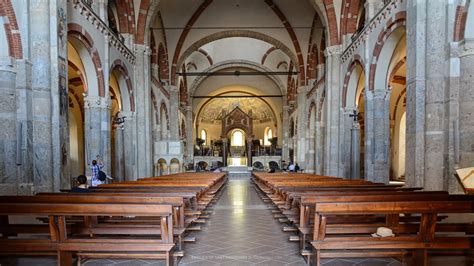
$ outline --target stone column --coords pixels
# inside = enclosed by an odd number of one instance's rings
[[[225,136],[223,139],[222,137],[222,141],[223,145],[222,148],[222,153],[223,163],[224,167],[227,167],[227,151],[228,153],[227,148],[228,140]]]
[[[115,181],[124,181],[125,179],[125,170],[124,172],[125,167],[124,146],[125,148],[124,139],[124,128],[123,124],[121,125],[117,125],[117,127],[114,132],[115,132],[115,155],[114,153],[115,159],[115,165],[114,169],[115,173]]]
[[[425,125],[425,88],[426,76],[425,78],[426,66],[425,58],[426,50],[426,28],[427,10],[424,2],[419,1],[407,5],[407,58],[406,67],[407,67],[406,76],[407,80],[406,105],[407,112],[406,117],[407,127],[406,140],[406,185],[410,187],[422,187],[424,184],[424,172],[425,158],[424,154],[425,146],[425,137],[424,133]]]
[[[306,99],[306,95],[308,87],[306,86],[301,86],[297,88],[297,113],[298,117],[297,132],[297,140],[296,155],[295,153],[296,158],[294,163],[298,163],[302,168],[307,166],[305,165],[306,159],[306,136],[307,126]]]
[[[446,132],[447,126],[445,126],[445,98],[447,86],[447,80],[445,76],[447,67],[446,63],[449,57],[446,40],[452,36],[447,37],[446,15],[447,1],[426,1],[426,6],[428,15],[426,19],[426,81],[425,108],[425,159],[424,188],[428,190],[447,190],[447,180],[453,176],[445,176],[446,170],[445,148]]]
[[[137,165],[138,177],[146,177],[151,175],[152,160],[151,151],[151,121],[151,102],[149,78],[151,76],[149,75],[150,67],[149,68],[151,50],[148,46],[140,45],[135,45],[136,62],[135,67],[135,93],[137,103],[136,114],[137,146],[141,148],[137,155]]]
[[[175,141],[179,141],[180,137],[179,132],[179,127],[180,125],[178,112],[179,114],[179,90],[177,86],[166,86],[166,88],[169,92],[170,94],[169,107],[169,124],[170,128],[169,135],[170,140]]]
[[[360,127],[359,123],[356,118],[352,125],[351,132],[351,165],[350,178],[353,179],[360,179]]]
[[[325,172],[323,170],[324,164],[323,160],[324,156],[324,128],[322,124],[321,117],[321,113],[320,115],[318,111],[322,109],[321,104],[321,98],[323,91],[324,90],[319,89],[316,93],[316,113],[315,136],[315,142],[316,140],[315,149],[315,173],[321,175]]]
[[[250,138],[247,138],[247,165],[248,167],[252,167],[252,142],[253,138],[252,137],[248,137]]]
[[[31,80],[32,84],[31,121],[29,121],[31,125],[29,140],[32,146],[33,183],[35,192],[50,191],[54,191],[55,177],[53,171],[53,164],[52,121],[52,113],[51,88],[53,85],[51,81],[52,74],[51,71],[51,48],[50,23],[50,17],[56,15],[50,13],[50,5],[49,1],[39,0],[32,0],[30,3],[30,11],[29,15],[30,25],[30,42],[34,47],[31,51],[30,60],[32,65]]]
[[[290,144],[291,140],[289,134],[289,113],[290,107],[284,104],[283,109],[283,113],[282,130],[283,134],[282,145],[282,160],[283,160],[288,164],[290,160],[289,156],[289,152]]]
[[[370,141],[370,145],[365,146],[369,149],[366,152],[369,162],[369,168],[366,172],[366,176],[367,180],[375,182],[388,183],[390,176],[390,120],[389,116],[390,110],[390,90],[377,89],[374,91],[366,91],[366,122],[367,127],[366,131],[367,141]]]
[[[187,153],[188,162],[191,163],[193,162],[194,152],[193,130],[193,113],[192,106],[186,106],[185,108],[186,114],[185,112],[186,122],[186,133],[187,151],[184,152]]]
[[[97,155],[101,155],[104,165],[105,173],[110,173],[111,166],[110,153],[110,141],[111,143],[110,134],[110,97],[104,97],[89,95],[84,98],[84,131],[85,149],[86,173],[91,176],[91,171],[89,165],[93,159],[94,161]]]
[[[14,68],[14,63],[12,58],[0,58],[0,124],[2,129],[0,131],[0,177],[2,181],[0,185],[0,195],[17,194],[17,168],[16,166],[22,163],[21,152],[18,148],[17,137],[22,132],[17,132],[16,109],[16,72]]]
[[[472,167],[474,163],[474,121],[473,117],[474,111],[474,96],[473,92],[474,76],[472,75],[474,67],[474,40],[465,40],[465,43],[461,46],[460,59],[460,71],[461,69],[459,92],[459,138],[459,160],[458,164],[460,168],[468,167]]]
[[[326,91],[325,105],[326,109],[325,126],[326,124],[326,144],[325,151],[326,157],[325,174],[332,176],[340,176],[339,166],[340,168],[340,156],[339,129],[340,125],[341,105],[340,66],[341,45],[334,45],[336,46],[327,47],[324,52],[326,59],[327,70],[325,87]]]
[[[136,148],[135,150],[136,145],[135,141],[136,139],[135,134],[136,120],[136,116],[134,112],[120,112],[125,117],[125,121],[123,125],[123,140],[124,162],[124,181],[130,181],[137,180],[136,161]]]
[[[311,174],[315,173],[315,129],[315,125],[311,125],[309,130],[307,132],[307,150],[306,165],[305,172]],[[309,123],[315,124],[315,120]]]

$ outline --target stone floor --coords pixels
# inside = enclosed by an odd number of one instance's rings
[[[270,265],[305,265],[303,258],[299,255],[298,244],[287,241],[290,234],[282,232],[282,225],[272,217],[272,213],[259,197],[248,179],[230,180],[220,199],[214,208],[214,212],[206,224],[202,226],[202,230],[194,234],[197,239],[196,243],[189,243],[185,245],[185,257],[181,259],[179,265]],[[363,266],[402,265],[398,261],[390,259],[364,259],[340,260],[323,260],[322,264],[326,266],[347,266],[352,265]],[[82,264],[89,266],[102,265],[128,265],[132,266],[147,265],[163,265],[163,261],[139,260],[88,260]],[[57,265],[54,259],[46,259],[23,258],[12,260],[0,260],[0,265],[35,265],[42,266]],[[465,265],[463,262],[449,258],[442,259],[430,262],[430,265]]]

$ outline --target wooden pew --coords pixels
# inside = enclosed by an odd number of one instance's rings
[[[438,221],[438,214],[472,213],[474,201],[470,198],[456,198],[456,200],[422,201],[349,202],[317,203],[315,207],[314,229],[312,245],[315,249],[315,259],[316,265],[320,265],[321,258],[347,257],[394,256],[394,252],[408,251],[413,252],[413,265],[428,265],[428,250],[468,250],[473,248],[471,235],[466,235],[465,227],[451,227],[442,231],[452,230],[465,235],[438,235],[443,226]],[[328,223],[328,218],[334,216],[346,216],[368,214],[394,216],[398,217],[403,214],[421,215],[416,232],[404,231],[399,231],[395,237],[375,238],[367,234],[363,235],[353,233],[333,236]],[[394,228],[403,227],[403,224],[392,224]]]
[[[72,265],[73,255],[90,258],[94,257],[121,258],[166,259],[166,265],[173,265],[172,251],[174,247],[173,238],[173,218],[171,205],[145,204],[104,204],[100,203],[94,204],[62,203],[30,203],[0,202],[0,214],[4,217],[10,215],[35,216],[49,216],[49,229],[46,238],[34,235],[10,238],[5,234],[0,241],[0,255],[39,255],[46,252],[48,255],[52,252],[57,253],[58,265]],[[83,217],[94,216],[149,216],[158,218],[159,229],[155,230],[157,236],[142,237],[130,236],[126,238],[109,236],[105,238],[96,236],[92,237],[85,235],[75,235],[70,232],[70,227],[66,221],[66,216],[79,216]]]

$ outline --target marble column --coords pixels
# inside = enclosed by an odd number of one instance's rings
[[[283,116],[282,127],[283,136],[282,143],[282,160],[283,160],[288,164],[290,160],[289,155],[289,151],[291,139],[290,138],[289,131],[290,133],[289,124],[289,113],[290,107],[284,104],[283,109],[283,113],[282,118]]]
[[[19,143],[17,143],[18,136],[16,135],[22,132],[17,132],[16,109],[17,109],[16,102],[16,72],[14,68],[14,62],[12,58],[0,58],[0,126],[1,124],[0,136],[0,195],[13,195],[17,194],[17,165],[22,163],[21,152],[18,148]]]
[[[306,142],[307,120],[308,116],[306,112],[307,109],[306,104],[306,95],[308,88],[307,86],[301,86],[297,88],[297,113],[298,117],[297,132],[296,137],[297,135],[297,140],[295,158],[296,156],[294,163],[298,163],[302,168],[307,166],[305,165],[306,161]]]
[[[135,67],[135,82],[136,102],[140,104],[136,104],[136,116],[137,146],[140,149],[137,153],[137,177],[144,177],[151,176],[152,163],[151,134],[151,110],[150,81],[149,77],[150,67],[149,68],[151,50],[148,46],[140,45],[135,45],[136,62]]]
[[[332,176],[340,176],[339,166],[340,168],[340,144],[339,140],[340,136],[341,95],[340,76],[340,68],[341,62],[340,58],[342,50],[340,45],[334,45],[336,46],[327,47],[324,52],[326,59],[327,72],[325,77],[326,79],[325,85],[326,93],[325,103],[326,111],[325,123],[326,127],[326,144],[325,151],[326,157],[325,174]]]

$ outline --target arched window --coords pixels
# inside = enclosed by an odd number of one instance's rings
[[[267,127],[265,131],[264,138],[264,146],[270,146],[271,144],[270,139],[273,138],[272,129],[268,127]]]
[[[203,145],[206,145],[207,141],[207,133],[203,128],[201,131],[201,139],[202,139],[204,140]]]
[[[235,130],[232,134],[232,146],[244,146],[244,133],[240,130]]]

